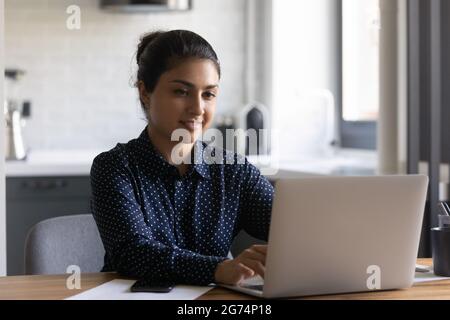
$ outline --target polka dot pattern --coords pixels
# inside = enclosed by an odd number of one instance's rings
[[[146,278],[158,284],[183,284],[206,285],[214,281],[214,274],[217,264],[226,259],[233,239],[242,229],[257,238],[267,241],[274,190],[272,186],[259,170],[242,157],[228,151],[211,147],[200,141],[196,141],[195,156],[206,155],[193,163],[185,175],[180,176],[175,166],[169,164],[153,146],[145,128],[139,137],[100,154],[94,159],[91,171],[92,198],[91,206],[105,249],[105,265],[102,271],[116,271],[127,276]],[[220,161],[210,162],[211,157]]]

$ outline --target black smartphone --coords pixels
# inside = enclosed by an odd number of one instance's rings
[[[162,293],[166,293],[170,292],[173,288],[173,285],[169,284],[157,284],[153,283],[146,279],[140,279],[135,282],[132,286],[130,290],[132,291],[130,292],[145,292]]]

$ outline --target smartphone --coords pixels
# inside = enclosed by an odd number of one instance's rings
[[[169,284],[157,284],[153,283],[146,279],[140,279],[135,282],[132,286],[130,290],[132,291],[130,292],[145,292],[162,293],[166,293],[170,292],[173,288],[173,285]]]

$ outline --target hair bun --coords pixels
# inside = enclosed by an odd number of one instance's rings
[[[159,36],[165,32],[161,31],[153,31],[155,32],[150,32],[145,34],[140,37],[140,42],[138,45],[138,47],[136,55],[136,61],[139,66],[140,57],[149,44],[153,42]]]

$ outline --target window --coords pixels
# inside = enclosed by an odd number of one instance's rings
[[[378,118],[379,100],[379,31],[380,27],[379,0],[341,0],[341,21],[340,26],[341,30],[341,79],[342,83],[341,90],[341,145],[345,148],[376,149],[376,122]]]

